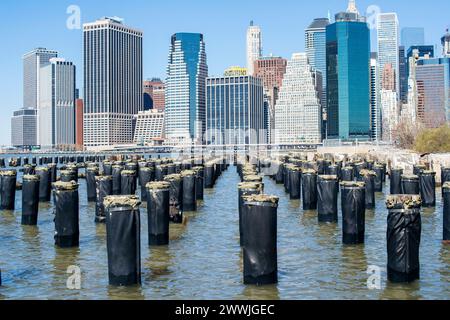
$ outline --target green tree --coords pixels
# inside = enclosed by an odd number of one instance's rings
[[[422,153],[446,153],[450,152],[450,127],[447,125],[445,125],[435,129],[425,129],[420,131],[415,141],[414,148],[417,152]]]

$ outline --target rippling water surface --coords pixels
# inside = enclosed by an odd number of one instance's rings
[[[118,288],[108,286],[106,239],[105,225],[94,224],[94,204],[87,204],[85,180],[80,180],[80,247],[76,249],[59,249],[54,246],[54,225],[51,204],[40,204],[38,227],[21,226],[21,191],[16,194],[16,212],[0,211],[0,267],[2,271],[3,285],[0,289],[0,299],[295,299],[450,299],[450,246],[442,245],[442,205],[440,188],[437,192],[438,206],[434,209],[423,210],[422,216],[423,228],[420,252],[421,270],[421,280],[409,285],[394,285],[387,282],[385,269],[381,274],[381,290],[369,290],[367,285],[369,265],[385,268],[387,259],[386,248],[386,224],[387,212],[384,204],[385,194],[378,194],[376,210],[366,212],[366,244],[358,246],[343,246],[341,242],[341,216],[338,224],[318,224],[316,212],[303,212],[299,201],[290,201],[283,188],[266,178],[266,193],[280,196],[280,205],[278,211],[278,248],[279,284],[272,286],[255,287],[242,285],[242,257],[239,240],[237,204],[237,186],[239,179],[233,166],[219,180],[214,190],[205,191],[205,201],[200,204],[198,212],[189,214],[187,225],[171,225],[171,243],[168,247],[152,248],[147,247],[147,221],[145,204],[141,209],[142,227],[141,231],[142,287]],[[72,265],[80,266],[82,273],[82,290],[67,290],[67,268]]]

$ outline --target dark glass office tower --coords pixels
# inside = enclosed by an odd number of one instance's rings
[[[351,11],[336,14],[336,22],[328,26],[326,30],[327,90],[328,120],[328,139],[352,140],[359,139],[369,139],[370,135],[370,34],[368,26],[364,17],[360,16],[355,8]]]

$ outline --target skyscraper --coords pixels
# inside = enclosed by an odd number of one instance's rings
[[[380,140],[381,136],[381,117],[379,105],[378,101],[379,89],[378,71],[377,60],[377,53],[372,53],[370,63],[370,105],[371,127],[371,139],[376,141]]]
[[[144,89],[143,87],[144,95],[144,110],[155,109],[159,110],[164,111],[165,105],[165,86],[163,82],[158,78],[152,78],[154,79],[144,81]]]
[[[428,127],[437,127],[445,123],[450,121],[450,57],[443,58],[434,58],[428,59],[426,58],[417,60],[416,73],[417,93],[418,97],[417,106],[417,118],[423,122]]]
[[[324,115],[326,120],[326,85],[327,81],[326,76],[326,28],[330,23],[329,18],[318,18],[313,21],[305,31],[305,47],[309,62],[310,65],[315,69],[321,72],[323,79],[323,87],[322,92],[321,103],[323,110]]]
[[[84,143],[83,142],[83,138],[84,112],[84,104],[82,99],[76,99],[75,104],[75,116],[76,130],[75,128],[76,134],[75,142],[77,149],[78,150],[83,150]]]
[[[322,111],[320,103],[322,86],[322,78],[320,72],[312,69],[308,62],[307,53],[295,53],[288,62],[287,68],[280,91],[276,109],[275,110],[275,144],[282,144],[309,143],[320,143],[322,140]]]
[[[400,100],[404,103],[408,102],[407,101],[408,87],[408,71],[406,54],[405,47],[400,45],[399,50],[399,80]]]
[[[425,43],[425,33],[424,28],[418,27],[403,27],[401,33],[401,45],[405,47],[405,50],[407,50],[412,46],[424,45]]]
[[[380,74],[384,73],[386,65],[390,65],[394,72],[395,84],[394,92],[400,93],[399,86],[400,80],[399,63],[399,23],[396,13],[382,13],[378,15],[377,24],[378,22],[377,31],[378,53],[378,65]]]
[[[263,81],[264,91],[267,101],[268,140],[272,143],[274,124],[274,114],[280,88],[282,84],[283,78],[286,71],[287,60],[281,57],[276,57],[271,56],[267,57],[262,57],[255,61],[255,65],[254,76],[261,78]]]
[[[207,59],[204,39],[202,34],[194,33],[177,33],[172,36],[167,70],[166,89],[165,124],[165,130],[166,138],[172,143],[188,143],[192,142],[201,143],[205,129],[205,80],[208,75]]]
[[[57,52],[52,50],[48,50],[45,48],[37,48],[23,56],[23,107],[27,109],[37,109],[39,102],[39,81],[40,69],[45,66],[50,64],[49,60],[58,56]]]
[[[143,81],[142,42],[143,36],[142,32],[124,25],[120,18],[104,18],[95,22],[83,24],[84,36],[84,101],[85,105],[84,120],[84,143],[86,147],[106,146],[133,143],[133,116],[143,109]]]
[[[164,123],[164,111],[159,109],[153,109],[149,110],[140,112],[135,116],[136,120],[136,126],[134,138],[134,142],[137,144],[144,144],[151,143],[155,141],[155,139],[162,139],[163,135]]]
[[[38,114],[39,124],[38,128],[39,132],[39,145],[43,148],[53,148],[59,146],[75,145],[75,101],[76,69],[74,63],[58,58],[52,58],[49,65],[41,68],[40,73],[39,111]]]
[[[370,37],[369,29],[364,17],[359,15],[353,1],[350,2],[348,11],[336,14],[335,23],[328,25],[326,29],[327,49],[327,107],[328,111],[327,132],[329,138],[349,140],[350,139],[368,139],[370,135]]]
[[[206,83],[207,125],[206,138],[207,144],[220,145],[236,144],[240,145],[251,144],[266,143],[264,104],[263,81],[259,78],[247,75],[243,76],[239,74],[229,74],[222,77],[215,77],[207,78]]]
[[[252,20],[247,30],[247,68],[249,76],[254,74],[254,62],[262,56],[262,39],[261,30],[259,26],[255,26]]]
[[[34,147],[38,146],[37,139],[37,109],[26,108],[22,108],[22,109],[15,111],[11,119],[11,146],[24,149],[30,149]]]

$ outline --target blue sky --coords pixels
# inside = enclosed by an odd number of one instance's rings
[[[82,23],[93,21],[103,16],[118,16],[124,18],[127,25],[141,29],[144,33],[144,78],[159,77],[164,78],[171,35],[176,32],[202,32],[205,36],[210,74],[220,75],[226,67],[233,65],[245,65],[245,53],[246,29],[251,19],[262,27],[264,54],[280,55],[289,58],[293,52],[300,52],[304,50],[304,30],[315,17],[327,17],[329,10],[332,14],[346,9],[348,0],[318,0],[314,1],[282,0],[126,0],[0,0],[0,10],[2,17],[0,24],[2,47],[0,51],[0,106],[2,113],[0,124],[0,145],[8,145],[10,141],[10,118],[12,111],[22,106],[22,55],[36,47],[43,47],[60,51],[60,56],[72,61],[77,65],[78,88],[82,86],[82,30],[70,30],[66,28],[66,21],[69,16],[66,12],[69,5],[77,5],[81,10]],[[356,0],[359,11],[364,12],[372,5],[378,6],[382,12],[398,12],[401,27],[418,26],[425,28],[427,44],[438,45],[441,36],[450,25],[450,0],[429,0],[425,2],[417,0]]]

